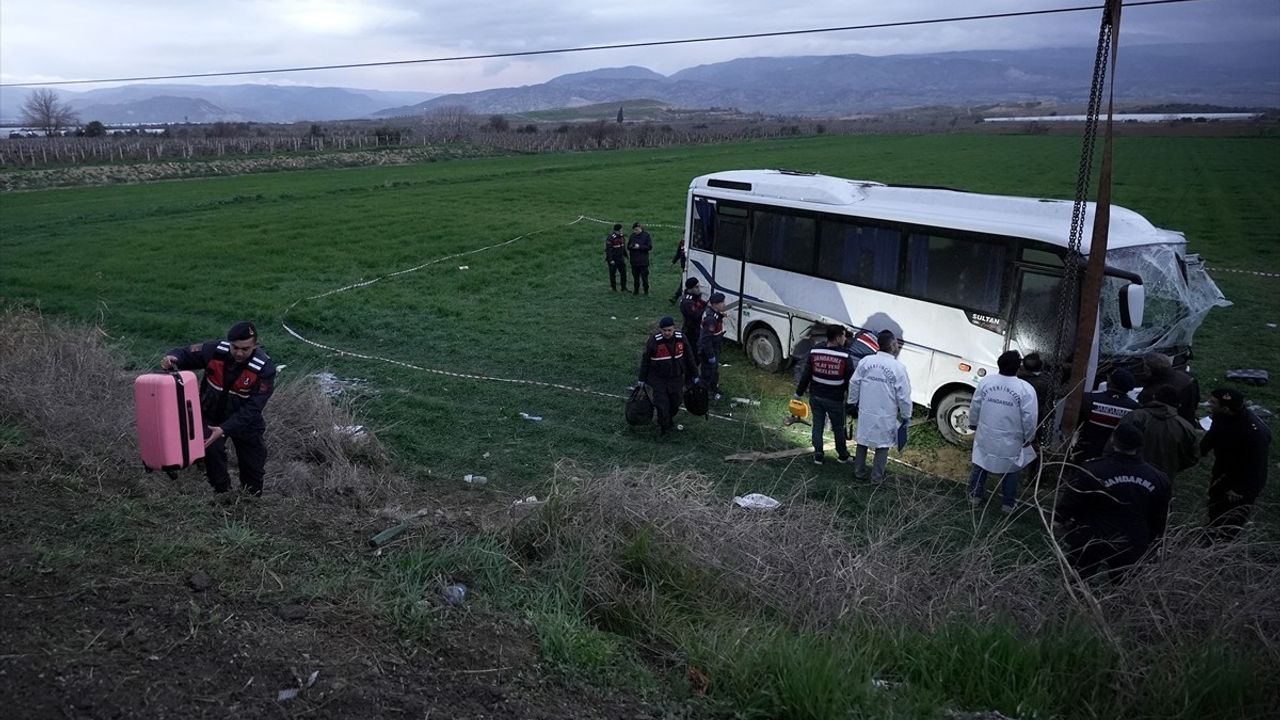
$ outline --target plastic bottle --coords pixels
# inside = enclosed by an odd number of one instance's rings
[[[450,605],[460,605],[465,599],[467,589],[465,585],[459,584],[447,585],[442,590],[442,594],[446,602]]]
[[[482,475],[468,474],[462,479],[466,483],[476,485],[482,485],[487,483],[487,477]]]

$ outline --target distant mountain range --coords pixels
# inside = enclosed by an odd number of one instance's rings
[[[1094,55],[1092,48],[956,52],[872,57],[860,55],[745,58],[688,68],[667,76],[639,66],[606,68],[560,76],[541,84],[448,95],[341,88],[244,84],[225,86],[173,85],[132,85],[81,92],[58,91],[86,121],[95,119],[108,123],[142,123],[234,121],[287,122],[416,116],[459,105],[477,114],[516,114],[642,99],[680,109],[733,108],[743,112],[816,116],[845,116],[916,107],[1037,101],[1061,105],[1078,105],[1087,99]],[[1127,103],[1186,103],[1257,107],[1280,107],[1280,45],[1240,43],[1138,45],[1121,47],[1116,85],[1117,98]],[[13,124],[26,93],[19,89],[0,89],[0,124]]]
[[[210,86],[183,84],[137,84],[79,92],[55,89],[78,113],[82,121],[97,120],[107,123],[206,123],[220,121],[292,122],[305,121],[328,121],[369,117],[388,106],[420,102],[438,95],[430,92],[397,92],[331,87],[289,86],[251,84]],[[29,89],[0,88],[0,124],[15,124]]]
[[[517,113],[646,97],[682,108],[733,107],[745,112],[814,116],[849,115],[914,107],[1037,101],[1067,104],[1084,102],[1088,96],[1094,53],[1090,48],[998,51],[975,51],[877,57],[857,55],[745,58],[694,67],[664,76],[642,67],[611,68],[562,76],[537,85],[444,95],[410,106],[379,111],[378,117],[424,114],[445,106],[463,106],[476,113]],[[1257,44],[1182,44],[1121,47],[1116,85],[1117,98],[1130,102],[1168,102],[1252,106],[1280,106],[1280,46]]]

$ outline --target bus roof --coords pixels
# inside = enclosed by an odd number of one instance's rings
[[[770,203],[822,212],[1024,238],[1066,247],[1070,229],[1073,205],[1072,201],[982,194],[957,190],[894,186],[873,182],[781,170],[734,170],[698,176],[689,187],[711,197]],[[1112,205],[1108,248],[1119,248],[1186,242],[1181,233],[1157,228],[1140,215],[1123,207]],[[1094,203],[1088,203],[1081,250],[1087,251],[1091,240]]]

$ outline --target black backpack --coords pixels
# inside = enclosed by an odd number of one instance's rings
[[[633,389],[625,404],[625,417],[628,424],[634,426],[639,426],[652,424],[654,420],[655,409],[652,399],[652,390],[648,385],[641,383]]]
[[[700,384],[691,384],[685,390],[683,395],[684,407],[691,414],[697,416],[706,416],[709,410],[710,399],[708,390]]]

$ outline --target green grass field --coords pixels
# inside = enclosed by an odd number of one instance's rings
[[[987,192],[1070,197],[1078,142],[1067,138],[955,136],[816,138],[691,148],[479,159],[417,166],[283,173],[117,187],[72,189],[0,195],[0,285],[7,302],[35,303],[56,315],[102,319],[104,327],[142,368],[171,346],[215,336],[241,316],[257,319],[270,353],[294,372],[324,368],[369,382],[369,409],[396,451],[414,472],[453,480],[471,471],[491,477],[490,491],[520,496],[538,490],[556,461],[566,457],[595,466],[667,461],[722,477],[727,491],[784,492],[802,482],[817,496],[870,495],[849,486],[847,469],[806,464],[739,466],[720,462],[730,452],[803,444],[803,431],[775,431],[789,390],[789,375],[762,375],[733,352],[723,378],[728,395],[762,400],[760,408],[734,411],[741,423],[695,421],[676,441],[661,444],[622,423],[619,401],[537,387],[457,379],[317,351],[282,333],[280,320],[293,301],[438,258],[531,234],[515,243],[294,307],[288,320],[301,333],[328,345],[432,368],[517,379],[544,380],[620,395],[633,379],[641,342],[658,317],[674,310],[665,300],[677,283],[677,270],[666,263],[681,231],[675,227],[654,227],[654,293],[648,298],[609,292],[599,246],[605,225],[571,221],[580,216],[678,226],[689,178],[712,170],[743,167],[787,167],[889,182],[943,185]],[[1117,143],[1116,200],[1164,227],[1184,231],[1213,267],[1280,271],[1280,253],[1271,234],[1280,213],[1280,144],[1271,139],[1122,139]],[[1280,331],[1265,324],[1276,320],[1278,279],[1219,272],[1215,277],[1235,306],[1213,311],[1197,339],[1196,368],[1207,391],[1230,366],[1269,367],[1280,354]],[[921,420],[906,459],[940,474],[962,477],[966,460]],[[1187,522],[1200,510],[1197,491],[1187,488],[1177,503]],[[1264,406],[1276,408],[1277,393],[1270,387],[1250,391]],[[518,419],[520,411],[545,417],[539,424]]]
[[[731,452],[807,445],[807,430],[780,430],[791,376],[759,373],[734,349],[722,377],[726,395],[760,400],[760,407],[733,409],[736,421],[684,419],[688,430],[666,443],[624,425],[620,400],[541,386],[461,378],[318,350],[285,334],[282,321],[318,343],[425,368],[566,385],[619,397],[634,379],[641,345],[678,281],[672,253],[689,179],[710,170],[783,166],[857,178],[1049,197],[1071,196],[1078,141],[1051,137],[829,137],[690,148],[456,160],[411,166],[292,172],[123,186],[0,194],[0,302],[39,306],[48,316],[98,322],[131,369],[151,368],[168,347],[218,336],[236,319],[257,319],[266,346],[288,377],[328,369],[366,389],[358,408],[396,455],[398,468],[447,505],[455,502],[465,472],[489,476],[476,508],[546,491],[560,461],[581,475],[619,467],[694,469],[713,479],[722,492],[800,493],[836,505],[859,530],[910,522],[912,505],[942,495],[941,513],[890,535],[904,547],[931,549],[944,561],[958,547],[987,540],[1004,549],[1001,571],[1017,569],[1030,552],[1043,559],[1043,533],[1034,518],[1017,517],[1010,528],[995,512],[975,521],[956,481],[967,473],[967,454],[943,444],[929,423],[918,421],[905,460],[949,479],[901,473],[898,482],[926,492],[856,487],[846,466],[798,461],[739,465],[721,461]],[[1262,704],[1274,675],[1261,674],[1258,654],[1218,643],[1177,643],[1134,659],[1090,630],[1055,620],[1036,630],[962,620],[927,631],[874,623],[875,611],[820,632],[794,628],[785,612],[743,609],[693,550],[655,543],[646,529],[615,540],[627,601],[604,618],[582,595],[604,552],[571,536],[541,565],[524,554],[518,533],[477,532],[442,545],[417,537],[382,559],[350,550],[349,528],[323,523],[324,507],[306,498],[263,498],[265,516],[287,501],[349,556],[335,556],[324,542],[277,546],[283,531],[256,517],[233,522],[186,495],[116,518],[110,498],[96,514],[54,513],[86,526],[75,542],[41,538],[43,564],[76,571],[96,544],[139,533],[156,546],[136,564],[167,577],[201,565],[252,591],[257,580],[234,572],[249,557],[255,572],[286,555],[285,580],[309,579],[301,597],[377,608],[401,629],[407,648],[441,628],[419,602],[444,577],[466,577],[475,595],[466,607],[527,619],[550,673],[649,693],[656,683],[689,695],[686,668],[702,668],[713,680],[708,714],[719,717],[941,717],[947,708],[997,709],[1017,717],[1225,717]],[[1280,141],[1160,138],[1118,141],[1116,201],[1186,235],[1212,267],[1280,272],[1274,229],[1280,220]],[[1275,369],[1280,353],[1280,279],[1222,271],[1213,275],[1235,306],[1214,310],[1198,336],[1195,367],[1207,391],[1233,366]],[[651,296],[612,293],[600,252],[605,226],[579,217],[648,222],[657,246]],[[1206,467],[1178,478],[1174,525],[1199,525]],[[517,241],[314,300],[303,298],[519,237]],[[1278,526],[1273,477],[1254,539],[1275,539]],[[133,520],[167,514],[184,520],[172,539]],[[562,509],[538,517],[549,537],[574,518]],[[905,683],[887,702],[868,681],[885,676]],[[1262,406],[1276,410],[1280,394],[1271,386],[1247,390]],[[0,445],[22,446],[23,429],[0,426]],[[576,522],[589,524],[604,512],[580,508]]]

